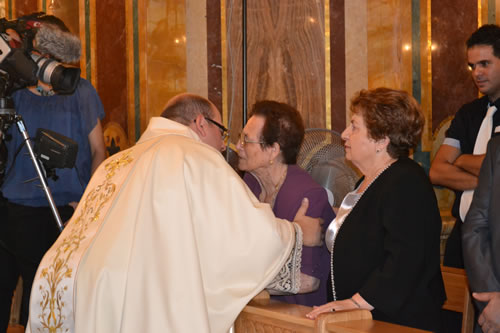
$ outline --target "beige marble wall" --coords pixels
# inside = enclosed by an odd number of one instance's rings
[[[478,0],[478,6],[480,9],[478,17],[478,21],[479,25],[488,24],[498,24],[500,17],[500,0]]]
[[[432,50],[431,19],[431,13],[430,0],[422,0],[420,3],[420,71],[419,75],[420,79],[421,99],[420,103],[422,110],[426,116],[426,121],[422,136],[422,149],[425,151],[432,149],[433,140],[432,119]]]
[[[79,6],[79,2],[74,0],[46,0],[46,12],[56,16],[63,20],[68,27],[71,31],[73,33],[78,35],[80,31],[79,16],[80,18]]]
[[[0,3],[0,17],[5,17],[6,15],[6,11],[5,0],[1,0]]]
[[[349,102],[352,96],[359,90],[368,88],[369,77],[368,72],[368,46],[367,21],[367,5],[365,0],[350,0],[345,2],[345,42],[346,76],[346,126],[350,121]]]
[[[179,93],[186,91],[187,85],[187,70],[186,47],[187,42],[186,29],[186,1],[162,1],[148,0],[145,7],[146,13],[144,19],[147,21],[139,23],[139,39],[144,38],[145,50],[144,55],[145,68],[141,69],[142,80],[145,84],[141,86],[141,98],[143,103],[141,107],[141,133],[146,128],[149,118],[161,114],[164,106],[169,99]]]
[[[500,20],[500,0],[495,0],[495,9],[493,10],[494,14],[494,23],[498,24]],[[491,23],[493,23],[492,21]]]
[[[384,86],[394,88],[412,91],[412,67],[411,50],[412,46],[411,7],[411,2],[406,0],[393,0],[391,1],[367,1],[367,17],[366,22],[367,38],[368,78],[368,87],[372,88]]]
[[[367,1],[363,0],[345,1],[346,39],[346,94],[347,100],[346,111],[348,115],[349,100],[356,92],[362,89],[373,88],[382,86],[410,91],[412,90],[412,65],[411,50],[412,46],[411,13],[411,2],[403,0],[384,1],[380,0]],[[347,123],[350,117],[346,117]]]
[[[195,0],[186,0],[186,51],[186,87],[187,91],[193,93],[206,97],[208,97],[208,83],[207,60],[207,5],[205,1]]]

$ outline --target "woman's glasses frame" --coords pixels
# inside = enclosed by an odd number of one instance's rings
[[[263,144],[266,142],[260,141],[256,141],[247,139],[244,134],[245,133],[241,133],[238,140],[241,146],[242,147],[244,148],[246,144],[250,143],[259,144]]]

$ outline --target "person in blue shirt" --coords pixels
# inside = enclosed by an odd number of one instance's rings
[[[5,180],[0,190],[6,200],[4,212],[0,220],[0,297],[0,331],[6,331],[10,315],[11,300],[19,275],[23,280],[23,294],[20,323],[25,326],[28,316],[28,309],[31,287],[38,265],[44,254],[58,237],[59,230],[39,180],[27,181],[36,178],[37,174],[22,137],[16,126],[11,126],[9,132],[12,138],[6,142],[8,154]],[[70,218],[77,203],[80,199],[93,172],[106,157],[101,121],[104,116],[104,110],[100,98],[90,82],[80,77],[75,92],[65,95],[55,93],[50,85],[39,81],[37,85],[28,87],[15,91],[12,96],[17,114],[23,117],[28,133],[31,137],[35,136],[39,128],[51,130],[70,138],[78,143],[78,151],[75,166],[71,169],[56,169],[57,180],[49,179],[48,185],[63,222]],[[62,21],[54,16],[48,15],[39,18],[41,25],[48,24],[64,33],[70,34],[69,30]],[[50,53],[41,55],[55,58]]]

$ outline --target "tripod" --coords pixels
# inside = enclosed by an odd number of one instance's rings
[[[3,139],[3,130],[10,124],[15,122],[19,131],[21,134],[25,142],[34,167],[38,175],[43,190],[47,198],[50,207],[56,221],[58,227],[61,233],[64,227],[50,190],[48,186],[46,177],[42,171],[43,166],[41,165],[34,152],[33,146],[26,128],[24,121],[21,116],[16,113],[11,100],[7,98],[0,98],[0,144]]]

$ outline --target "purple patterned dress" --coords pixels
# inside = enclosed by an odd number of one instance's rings
[[[276,217],[293,221],[295,215],[301,204],[302,199],[306,196],[309,200],[309,207],[306,215],[313,217],[321,217],[324,221],[323,227],[324,232],[335,216],[335,215],[329,203],[326,191],[318,184],[314,181],[308,173],[296,165],[288,165],[288,169],[286,177],[277,195],[273,211]],[[325,245],[318,247],[303,246],[301,271],[305,274],[316,277],[320,280],[320,287],[315,291],[310,293],[286,296],[272,296],[272,298],[284,302],[309,306],[317,305],[321,305],[327,302],[327,280],[329,272],[330,262],[330,254]],[[258,181],[251,173],[245,173],[244,181],[258,198],[262,190]]]

